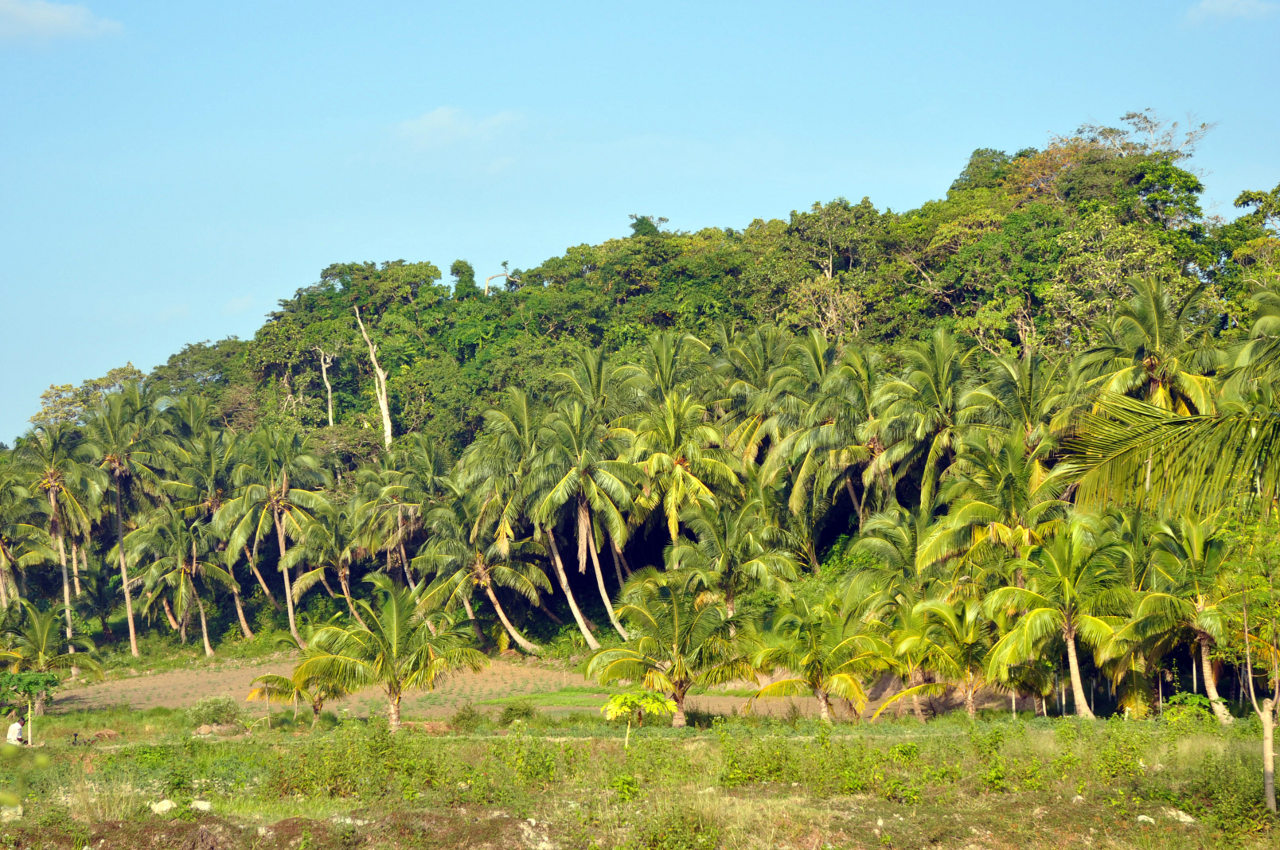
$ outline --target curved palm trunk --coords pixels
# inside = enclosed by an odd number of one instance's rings
[[[1089,719],[1095,719],[1095,716],[1087,702],[1082,682],[1077,655],[1074,634],[1069,632],[1064,632],[1064,638],[1066,644],[1074,705],[1077,716],[1085,717]]]
[[[206,657],[213,657],[215,653],[212,647],[209,639],[206,615],[206,611],[200,598],[197,594],[193,593],[196,603],[200,620],[203,644]]]
[[[122,586],[125,603],[131,654],[135,658],[139,657],[139,652],[132,606],[132,599],[127,567],[123,546],[123,528],[122,509],[119,480],[116,481],[115,503],[118,561],[118,565],[122,581]]]
[[[1210,700],[1212,711],[1221,725],[1232,725],[1233,717],[1228,711],[1225,704],[1218,692],[1210,655],[1209,638],[1201,633],[1197,638],[1205,688],[1206,693]]]
[[[484,591],[509,637],[528,654],[537,655],[541,654],[541,648],[527,639],[513,626],[493,591],[491,586],[485,584]]]
[[[547,531],[548,539],[552,555],[553,566],[562,589],[565,594],[575,621],[589,648],[594,651],[600,649],[600,645],[587,626],[568,583],[553,531],[548,526]]]
[[[255,635],[248,623],[243,609],[241,597],[238,584],[232,576],[233,582],[232,593],[237,616],[243,637],[249,640],[253,639]]]
[[[368,627],[354,606],[350,591],[348,575],[347,571],[344,569],[339,571],[339,580],[343,596],[346,602],[349,611],[354,619],[363,627],[367,629]]]
[[[288,569],[280,569],[283,576],[286,590],[285,596],[290,633],[301,648],[305,649],[306,645],[300,636],[297,630],[293,600],[292,585]],[[284,530],[279,514],[272,512],[276,531],[280,559],[282,564],[286,554],[286,546]]]
[[[256,558],[254,552],[250,550],[248,546],[244,546],[244,552],[250,568],[269,602],[272,606],[274,610],[279,611],[279,605],[262,575],[258,569],[256,563]]]
[[[468,596],[462,595],[461,600],[476,639],[478,644],[484,646],[487,642],[485,636],[476,617]]]
[[[913,693],[911,697],[913,713],[919,722],[926,723],[926,719],[918,693]],[[917,669],[913,669],[910,674],[909,682],[909,686],[912,687],[923,684],[923,674]]]
[[[611,603],[605,584],[591,525],[589,509],[585,501],[579,501],[578,532],[580,540],[584,540],[592,562],[599,593],[611,624],[624,641],[628,639],[628,635],[618,619]]]
[[[172,631],[182,634],[180,625],[174,614],[167,598],[162,598],[162,609],[166,617],[166,619]],[[185,644],[185,637],[183,634],[182,639]]]
[[[617,582],[620,588],[624,582],[624,578],[620,566],[619,549],[615,541],[609,536],[610,547],[612,558],[612,564]]]
[[[976,719],[976,695],[974,689],[966,687],[964,693],[964,705],[971,721]],[[1016,709],[1015,714],[1016,717]]]

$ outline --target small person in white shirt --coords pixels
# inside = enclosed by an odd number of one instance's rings
[[[12,724],[8,728],[6,743],[21,746],[23,743],[23,725],[20,717],[15,717]]]

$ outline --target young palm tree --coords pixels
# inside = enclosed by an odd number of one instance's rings
[[[86,654],[93,651],[94,644],[87,637],[61,638],[58,633],[58,613],[53,609],[42,611],[28,600],[20,600],[22,616],[17,625],[10,628],[5,635],[9,656],[4,660],[13,672],[55,673],[64,670],[74,671],[80,667],[97,669],[97,663]],[[44,714],[45,698],[42,694],[34,705],[34,714]]]
[[[832,723],[832,698],[848,700],[858,713],[865,707],[867,700],[863,682],[868,675],[885,668],[890,649],[873,621],[846,615],[836,596],[827,596],[814,604],[796,597],[777,612],[764,637],[764,646],[755,657],[755,665],[765,673],[780,669],[789,674],[759,689],[754,698],[790,695],[812,695],[818,702],[820,719]]]
[[[1099,520],[1078,513],[1073,515],[1024,567],[1027,586],[1004,586],[990,593],[985,603],[988,616],[1003,612],[1019,612],[1012,626],[991,650],[991,665],[996,671],[1038,657],[1047,641],[1060,637],[1065,645],[1076,714],[1093,719],[1094,715],[1086,699],[1077,652],[1078,641],[1099,650],[1111,639],[1121,621],[1114,613],[1124,609],[1128,588],[1122,582],[1117,563],[1120,556],[1113,538],[1101,531]]]
[[[975,599],[958,599],[954,602],[935,597],[920,601],[915,607],[915,612],[924,616],[924,629],[905,637],[895,648],[895,652],[905,654],[918,651],[923,659],[923,665],[939,682],[953,686],[959,690],[970,719],[975,719],[977,710],[976,695],[987,683],[987,658],[994,641],[994,623],[982,613],[980,601]],[[909,691],[903,691],[896,698],[904,697]]]
[[[313,678],[299,679],[296,673],[291,677],[274,674],[264,674],[252,680],[253,687],[247,697],[247,701],[264,701],[270,703],[294,705],[294,717],[296,721],[298,703],[306,703],[311,709],[313,714],[311,728],[315,727],[327,702],[346,696],[349,692],[341,689],[340,685],[333,681],[318,681]]]
[[[749,660],[751,649],[742,631],[735,631],[734,622],[723,605],[706,594],[698,574],[685,572],[660,573],[650,568],[636,573],[624,588],[621,597],[624,604],[617,610],[632,637],[621,647],[600,649],[589,659],[585,675],[604,684],[619,680],[640,681],[646,688],[667,694],[677,705],[671,725],[678,727],[686,726],[685,700],[692,687],[719,684],[737,679],[755,680],[755,672]]]
[[[375,587],[378,598],[375,603],[357,599],[365,624],[329,625],[316,630],[292,679],[350,693],[366,686],[379,685],[387,699],[389,727],[394,734],[401,726],[401,700],[405,691],[421,688],[432,689],[447,676],[461,670],[479,671],[489,663],[483,654],[467,645],[466,632],[445,618],[432,630],[420,610],[419,601],[410,590],[396,587],[388,577],[374,574],[365,579]]]

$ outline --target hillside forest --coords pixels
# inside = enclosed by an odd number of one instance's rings
[[[658,215],[633,215],[628,235],[488,277],[460,259],[445,274],[431,262],[340,262],[281,302],[253,338],[190,344],[147,375],[127,366],[91,382],[49,388],[30,431],[0,453],[0,648],[10,671],[76,676],[109,657],[191,642],[207,654],[283,632],[303,651],[291,686],[318,696],[380,682],[395,729],[401,693],[497,651],[585,657],[597,680],[635,682],[670,699],[679,726],[689,691],[726,681],[760,681],[762,693],[812,697],[825,721],[861,716],[871,684],[890,674],[902,683],[894,704],[925,719],[948,694],[971,715],[997,697],[1050,713],[1149,715],[1175,692],[1198,693],[1221,724],[1257,712],[1270,735],[1278,670],[1275,392],[1280,371],[1280,186],[1241,192],[1234,221],[1205,216],[1190,156],[1200,135],[1134,112],[1118,128],[1091,126],[1014,153],[977,149],[941,199],[902,213],[842,198],[741,228],[672,232]]]

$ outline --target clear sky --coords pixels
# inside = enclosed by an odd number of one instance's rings
[[[1112,0],[1108,2],[605,2],[221,2],[0,0],[0,441],[22,432],[50,383],[79,383],[127,361],[147,370],[189,342],[253,333],[268,311],[335,261],[390,260],[471,261],[482,279],[506,261],[526,269],[574,244],[625,235],[630,212],[666,216],[673,228],[738,227],[841,195],[903,210],[942,195],[975,147],[1035,147],[1084,123],[1116,124],[1123,113],[1150,107],[1168,119],[1216,122],[1191,164],[1205,181],[1207,211],[1230,217],[1237,192],[1280,182],[1280,0]]]

